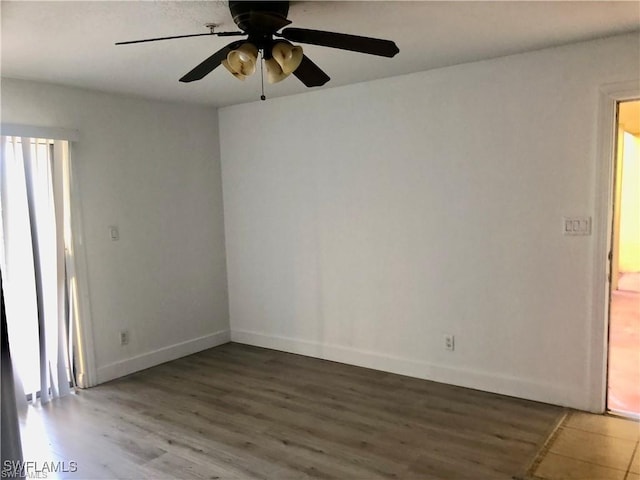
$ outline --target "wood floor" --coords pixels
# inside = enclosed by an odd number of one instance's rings
[[[21,421],[25,460],[77,462],[77,472],[58,475],[70,478],[110,478],[287,479],[310,478],[364,479],[388,478],[411,479],[509,479],[523,471],[563,413],[562,408],[280,352],[231,343],[105,384],[59,400],[44,407],[31,407]]]

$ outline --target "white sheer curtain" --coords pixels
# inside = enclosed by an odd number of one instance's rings
[[[70,392],[69,382],[72,376],[69,358],[69,327],[67,290],[65,276],[64,208],[61,170],[68,150],[66,142],[20,137],[3,136],[0,166],[0,207],[2,214],[2,242],[0,252],[5,298],[7,329],[16,382],[18,400],[24,402],[27,393],[35,403],[39,391],[41,404]]]

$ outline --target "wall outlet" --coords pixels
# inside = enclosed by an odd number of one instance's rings
[[[444,337],[444,345],[446,350],[450,351],[454,351],[455,347],[455,339],[454,335],[449,334],[445,334]]]
[[[129,344],[129,334],[128,330],[123,330],[121,331],[120,332],[120,345],[123,346]]]

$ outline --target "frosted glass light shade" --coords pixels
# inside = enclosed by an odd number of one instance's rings
[[[303,49],[299,46],[294,46],[288,43],[282,42],[277,42],[272,49],[272,56],[281,68],[284,74],[288,75],[294,72],[298,67],[302,61],[303,57]]]
[[[250,43],[244,43],[236,49],[229,52],[227,59],[222,61],[222,63],[235,77],[243,80],[246,76],[252,75],[255,72],[258,53],[257,47]]]
[[[285,79],[288,75],[283,72],[282,69],[278,63],[273,57],[268,59],[264,60],[264,62],[267,74],[267,81],[271,84],[277,83]]]
[[[246,75],[240,73],[234,70],[226,59],[221,62],[221,63],[234,77],[240,80],[245,80],[246,76]]]

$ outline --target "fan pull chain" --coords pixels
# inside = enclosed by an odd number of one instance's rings
[[[261,50],[261,60],[260,64],[261,68],[261,91],[262,93],[260,97],[261,100],[265,102],[266,98],[264,91],[264,73],[263,69],[264,63],[264,50]]]

